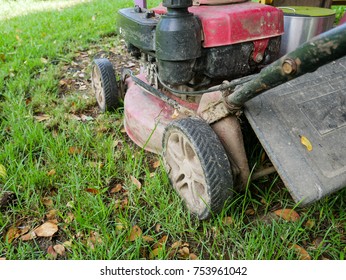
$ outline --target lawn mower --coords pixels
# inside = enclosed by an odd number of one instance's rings
[[[117,108],[124,97],[124,126],[129,137],[141,147],[153,153],[162,154],[164,165],[171,183],[190,211],[200,219],[207,219],[214,213],[220,212],[226,200],[232,198],[234,192],[244,189],[251,180],[277,171],[296,203],[302,206],[307,205],[346,186],[346,24],[341,25],[315,37],[284,56],[279,57],[281,38],[284,33],[283,11],[275,7],[243,0],[163,0],[162,4],[150,10],[142,6],[121,9],[118,13],[119,32],[126,42],[129,52],[140,61],[140,74],[134,75],[130,69],[124,69],[118,81],[111,62],[104,58],[95,59],[92,69],[92,84],[101,112]],[[241,123],[244,117],[251,126],[273,165],[256,173],[250,172],[245,143],[249,136],[244,133]]]

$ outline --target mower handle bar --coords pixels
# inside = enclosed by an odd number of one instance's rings
[[[236,111],[247,101],[266,91],[300,76],[309,72],[313,72],[318,68],[326,64],[346,55],[346,23],[321,34],[313,38],[296,49],[277,60],[265,68],[252,80],[236,87],[235,89],[226,91],[224,95],[224,100],[231,113],[233,108]]]

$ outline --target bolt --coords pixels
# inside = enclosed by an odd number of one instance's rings
[[[285,59],[282,65],[283,72],[288,75],[291,74],[295,73],[297,69],[297,66],[295,61],[289,58],[287,59]]]
[[[263,55],[260,53],[258,53],[255,58],[255,62],[260,63],[263,59]]]

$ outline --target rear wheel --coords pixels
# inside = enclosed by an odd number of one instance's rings
[[[118,90],[115,73],[113,67],[113,66],[109,60],[105,58],[101,58],[99,59],[95,59],[92,68],[92,72],[91,76],[92,82],[92,87],[95,94],[96,99],[100,109],[103,112],[113,110],[117,108],[119,104],[120,96]]]
[[[225,151],[219,139],[210,126],[202,120],[195,118],[186,118],[170,123],[166,128],[163,139],[163,155],[166,169],[170,180],[173,187],[185,202],[187,208],[201,220],[209,218],[211,214],[220,212],[225,202],[232,194],[233,178],[229,161]]]

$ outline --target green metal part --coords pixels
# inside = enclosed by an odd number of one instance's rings
[[[233,91],[225,92],[225,102],[231,113],[235,113],[244,103],[263,92],[296,78],[306,73],[315,71],[319,67],[346,55],[346,23],[317,36],[302,45],[292,52],[284,56],[267,67],[262,70],[254,79],[239,86]]]

